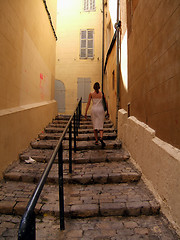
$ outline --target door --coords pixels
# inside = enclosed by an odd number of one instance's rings
[[[91,79],[89,78],[78,78],[77,81],[77,91],[78,101],[82,96],[82,103],[87,103],[88,101],[89,94],[91,89]]]
[[[57,102],[58,109],[58,113],[64,113],[65,111],[65,87],[63,82],[59,80],[55,80],[55,99]]]

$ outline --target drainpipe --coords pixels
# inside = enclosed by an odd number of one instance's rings
[[[103,93],[104,81],[104,0],[102,0],[102,6],[103,4],[102,8],[103,6],[102,10],[103,8],[102,12],[103,16],[102,31],[102,91]]]
[[[117,23],[115,24],[116,32],[116,59],[117,75],[117,91],[116,108],[116,129],[117,131],[118,121],[118,114],[120,98],[120,63],[121,65],[120,60],[120,36],[119,32],[120,34],[121,21],[119,19],[119,13],[120,7],[119,0],[117,0]]]

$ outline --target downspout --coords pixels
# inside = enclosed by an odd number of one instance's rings
[[[103,4],[102,8],[103,6],[102,10],[103,8],[102,12],[103,16],[102,31],[102,91],[103,93],[104,81],[104,0],[102,0],[102,6]]]
[[[116,108],[116,129],[117,131],[118,121],[118,114],[120,99],[120,63],[121,65],[120,60],[120,38],[119,34],[121,25],[121,23],[119,19],[119,13],[120,7],[119,0],[117,0],[117,23],[115,24],[116,32],[116,62],[117,72],[116,76],[117,84],[117,91]]]

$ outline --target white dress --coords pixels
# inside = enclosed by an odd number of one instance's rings
[[[103,126],[104,122],[105,114],[103,106],[103,101],[102,103],[103,99],[101,98],[92,98],[92,102],[93,104],[91,110],[91,117],[93,125],[93,129],[99,130],[103,130]]]

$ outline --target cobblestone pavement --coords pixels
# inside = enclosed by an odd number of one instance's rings
[[[109,162],[92,163],[73,165],[73,172],[70,176],[69,171],[69,165],[64,163],[64,182],[89,184],[92,183],[125,182],[132,181],[137,181],[141,178],[141,173],[134,167],[132,163],[123,161],[125,162],[118,163],[120,162],[115,162],[107,163]],[[21,181],[26,182],[38,182],[46,166],[46,163],[39,163],[37,162],[28,166],[26,163],[18,163],[14,166],[5,172],[4,179],[9,180]],[[58,183],[58,168],[57,164],[54,164],[48,177],[47,182],[52,183]]]
[[[160,205],[146,186],[141,178],[141,173],[131,162],[129,153],[122,148],[120,141],[116,140],[116,133],[111,122],[106,120],[104,138],[106,145],[105,149],[101,149],[101,143],[97,147],[94,143],[93,130],[90,122],[83,120],[80,127],[77,144],[77,152],[73,154],[73,174],[68,174],[68,154],[68,133],[63,143],[64,149],[63,155],[64,165],[64,186],[65,220],[65,231],[59,231],[59,195],[57,158],[51,170],[45,185],[35,208],[36,218],[36,239],[43,240],[65,239],[121,240],[137,239],[164,240],[178,240],[179,238],[167,220],[160,212]],[[24,212],[28,202],[53,152],[53,150],[63,129],[63,117],[57,117],[52,124],[49,124],[36,140],[32,141],[30,146],[26,150],[20,154],[20,162],[17,162],[10,166],[4,174],[4,180],[0,182],[0,240],[17,239],[17,235],[21,217]],[[30,157],[37,161],[30,165],[24,163]]]
[[[36,240],[71,240],[69,239],[77,240],[136,240],[140,239],[151,240],[178,240],[180,239],[169,224],[165,217],[161,216],[151,216],[131,217],[127,218],[121,217],[105,217],[97,218],[75,219],[66,219],[65,224],[65,230],[60,231],[59,226],[59,218],[51,216],[44,216],[46,217],[36,219]],[[20,217],[18,216],[14,216],[0,215],[0,240],[16,240],[18,232]]]
[[[73,151],[73,162],[77,163],[96,162],[104,162],[119,161],[123,160],[124,161],[128,159],[129,159],[129,154],[123,149],[107,149],[109,150],[103,149],[105,150],[96,149],[96,151],[92,150],[85,150],[77,151],[75,154]],[[20,154],[20,160],[23,161],[31,157],[36,160],[40,162],[47,162],[50,158],[53,152],[53,150],[47,149],[35,149],[29,148],[24,151],[24,152]],[[63,152],[63,158],[66,163],[68,161],[69,153],[66,149]]]
[[[151,193],[146,187],[142,180],[135,184],[130,185],[125,183],[115,184],[105,184],[85,185],[67,184],[64,186],[65,204],[65,216],[80,217],[97,216],[118,215],[137,216],[141,214],[158,214],[160,206]],[[6,182],[6,185],[1,184],[0,207],[0,212],[10,214],[23,214],[29,199],[35,188],[35,184],[31,183],[17,182]],[[39,199],[35,209],[36,213],[43,214],[55,214],[57,217],[59,210],[59,205],[58,200],[59,198],[57,185],[45,185],[45,186]]]

